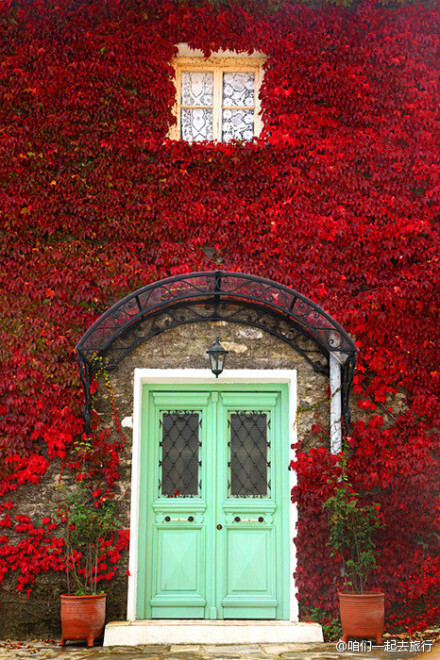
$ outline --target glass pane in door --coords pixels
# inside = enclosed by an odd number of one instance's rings
[[[263,497],[270,496],[270,443],[268,439],[268,413],[264,412],[242,411],[236,411],[230,414],[229,422],[230,430],[230,460],[229,464],[230,470],[230,495],[234,497]]]
[[[160,495],[167,497],[198,496],[200,491],[199,470],[201,463],[199,459],[199,428],[200,424],[199,413],[190,411],[168,411],[163,413],[161,419],[162,435],[160,445],[162,452],[160,463]]]

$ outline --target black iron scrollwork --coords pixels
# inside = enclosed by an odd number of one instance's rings
[[[87,434],[90,429],[90,387],[91,375],[99,356],[108,370],[114,369],[129,353],[143,342],[167,329],[188,323],[224,320],[230,322],[240,323],[259,328],[287,343],[304,357],[318,373],[329,374],[329,353],[337,351],[342,365],[342,404],[344,427],[348,429],[349,419],[348,399],[354,371],[356,348],[354,342],[343,328],[318,305],[298,292],[268,279],[247,274],[221,271],[213,271],[180,275],[156,282],[139,289],[116,303],[99,318],[83,336],[76,346],[81,377],[85,394],[84,416]]]

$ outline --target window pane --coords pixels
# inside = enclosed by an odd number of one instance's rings
[[[226,109],[223,110],[222,125],[222,140],[227,141],[232,139],[250,141],[254,136],[254,110],[236,110]]]
[[[209,140],[213,140],[213,117],[212,110],[200,109],[191,109],[181,108],[181,137],[188,142],[196,141]]]
[[[181,85],[181,99],[182,105],[191,106],[213,106],[213,82],[214,78],[212,72],[193,72],[188,71],[182,72]]]
[[[247,72],[248,73],[241,72],[239,73],[224,73],[223,78],[223,106],[253,107],[255,104],[255,74]]]
[[[266,496],[268,492],[268,468],[267,413],[241,412],[232,413],[230,417],[230,492],[232,496],[244,497],[249,496]]]
[[[168,412],[163,414],[162,421],[162,439],[161,443],[162,451],[160,487],[160,494],[168,497],[177,496],[190,496],[199,495],[199,414],[190,412]]]

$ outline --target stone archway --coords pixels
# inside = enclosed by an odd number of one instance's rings
[[[301,293],[268,279],[248,274],[218,271],[177,275],[140,288],[116,303],[99,318],[83,336],[76,346],[81,377],[85,394],[84,416],[87,433],[90,428],[90,379],[98,356],[102,359],[106,368],[111,371],[133,350],[143,342],[171,328],[185,324],[212,321],[224,321],[243,324],[261,329],[291,346],[318,372],[330,376],[332,399],[331,407],[333,436],[332,448],[337,449],[341,435],[341,419],[346,429],[350,421],[349,396],[355,365],[356,346],[346,331],[325,310]]]
[[[177,509],[184,504],[172,501],[163,521],[157,509],[158,503],[142,496],[144,479],[147,474],[149,483],[157,483],[158,448],[154,449],[155,455],[146,457],[145,448],[157,444],[156,424],[140,404],[145,392],[163,382],[170,396],[179,389],[178,380],[195,396],[198,387],[207,395],[217,386],[221,399],[233,383],[233,391],[254,392],[258,387],[272,390],[287,387],[289,394],[288,415],[283,423],[286,441],[280,444],[279,465],[288,464],[292,458],[296,435],[312,425],[311,415],[300,423],[296,414],[297,403],[323,401],[330,413],[331,451],[339,451],[341,440],[341,411],[348,424],[348,395],[354,368],[356,347],[344,329],[320,307],[300,293],[269,280],[245,274],[216,271],[207,273],[193,273],[165,279],[137,290],[114,305],[98,319],[78,343],[77,350],[86,399],[84,410],[85,421],[89,425],[90,405],[90,381],[94,371],[104,365],[109,374],[117,398],[122,424],[133,429],[131,452],[129,447],[124,462],[131,472],[131,487],[124,475],[121,490],[131,493],[130,526],[131,530],[129,587],[127,597],[127,617],[130,624],[122,630],[117,622],[106,627],[106,643],[138,643],[141,635],[160,634],[164,626],[155,623],[156,612],[147,610],[153,602],[148,575],[161,575],[153,548],[142,542],[139,529],[150,529],[147,539],[164,532],[184,535],[200,513],[190,511],[184,521]],[[288,575],[294,575],[296,560],[291,539],[295,536],[296,505],[285,506],[295,477],[291,470],[288,483],[277,482],[284,494],[277,506],[285,520],[266,520],[266,513],[246,514],[252,533],[253,517],[265,519],[257,525],[262,535],[266,524],[279,531],[280,539],[275,545],[290,552],[290,560],[273,559],[273,563]],[[283,610],[273,615],[279,622],[263,621],[248,628],[240,627],[240,635],[246,630],[262,638],[278,640],[303,634],[297,621],[294,580],[290,579],[289,588],[277,593],[284,602]],[[207,368],[206,350],[217,333],[231,350],[225,370],[217,383]],[[174,636],[183,630],[193,639],[206,637],[206,626],[188,622],[187,628],[178,622],[170,625],[165,634]],[[201,523],[208,537],[214,522],[206,512]],[[208,625],[209,630],[221,638],[225,634],[224,621],[216,626]],[[234,510],[233,520],[222,521],[223,526],[235,527],[234,521],[243,515]],[[175,399],[172,395],[173,405],[167,403],[165,414],[175,414]],[[145,584],[145,613],[138,605]],[[251,405],[252,394],[242,401],[241,410]],[[142,511],[153,511],[154,518],[142,520]],[[329,403],[326,393],[329,377],[333,396]],[[206,458],[205,464],[213,465],[212,456]],[[289,449],[292,453],[287,457],[282,451]],[[307,635],[316,633],[308,629]]]

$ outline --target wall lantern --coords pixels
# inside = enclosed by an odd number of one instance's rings
[[[215,375],[217,379],[220,373],[221,374],[224,368],[226,354],[229,352],[220,344],[219,338],[218,336],[215,342],[207,351],[209,357],[211,370]]]

